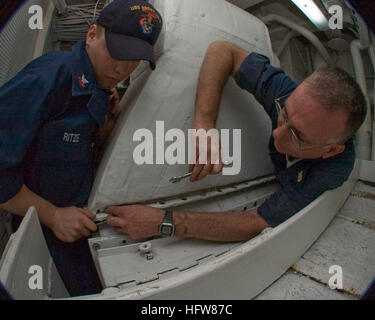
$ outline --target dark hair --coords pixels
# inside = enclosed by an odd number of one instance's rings
[[[367,103],[362,91],[356,81],[345,71],[339,68],[333,67],[322,67],[317,70],[303,82],[312,90],[309,90],[310,95],[326,108],[328,111],[338,111],[343,110],[348,112],[348,120],[346,125],[347,129],[342,141],[345,141],[355,133],[360,127],[365,119],[367,111]]]

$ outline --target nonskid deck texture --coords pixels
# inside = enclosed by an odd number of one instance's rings
[[[255,298],[260,300],[273,299],[279,299],[284,300],[288,299],[303,300],[309,299],[316,300],[320,299],[347,300],[358,299],[370,284],[375,275],[375,185],[359,180],[343,206],[324,232],[305,254],[280,278]],[[330,277],[337,275],[337,267],[331,266],[339,266],[342,270],[342,289],[330,289]],[[332,268],[329,274],[330,267]]]

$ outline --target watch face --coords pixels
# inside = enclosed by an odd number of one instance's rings
[[[162,224],[160,228],[160,234],[163,236],[171,236],[173,234],[174,228],[172,224]]]

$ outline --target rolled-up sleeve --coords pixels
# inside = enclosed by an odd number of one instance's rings
[[[264,202],[258,209],[258,213],[265,219],[267,223],[273,227],[275,227],[285,221],[307,205],[314,200],[314,197],[309,197],[301,193],[290,185],[282,188],[281,187],[268,198]]]
[[[24,158],[29,148],[43,121],[43,110],[48,92],[45,82],[40,76],[22,71],[0,88],[0,203],[4,203],[16,195],[19,191],[24,183],[23,174],[23,164]]]
[[[298,86],[290,77],[286,75],[282,69],[272,66],[269,59],[265,56],[254,52],[247,56],[240,66],[239,70],[235,73],[234,78],[239,87],[250,92],[264,107],[266,112],[270,115],[270,113],[273,108],[275,99],[283,95],[285,95],[293,91]]]

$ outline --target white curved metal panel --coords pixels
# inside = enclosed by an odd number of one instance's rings
[[[276,280],[293,264],[300,258],[325,229],[345,202],[358,179],[361,162],[357,161],[350,177],[340,188],[327,191],[292,217],[275,228],[267,229],[259,235],[221,255],[182,272],[173,273],[158,280],[127,288],[119,289],[113,293],[108,293],[79,298],[86,299],[172,299],[250,299],[256,296]]]
[[[217,39],[230,41],[249,51],[256,51],[272,58],[272,53],[268,31],[262,22],[243,10],[225,1],[209,0],[178,1],[172,0],[154,1],[155,6],[163,16],[164,22],[162,33],[156,46],[157,58],[157,69],[152,72],[142,64],[132,77],[131,84],[121,102],[127,109],[121,117],[99,168],[89,201],[90,209],[101,209],[108,205],[139,202],[169,197],[208,188],[256,178],[273,172],[273,167],[268,155],[268,141],[271,127],[270,121],[261,107],[249,93],[240,89],[231,78],[225,86],[217,122],[217,129],[229,129],[231,143],[233,138],[233,129],[241,129],[241,169],[239,174],[210,176],[198,182],[190,183],[187,179],[175,184],[168,182],[171,177],[183,174],[188,171],[188,130],[193,126],[194,106],[197,83],[200,67],[209,44]],[[185,164],[156,164],[155,151],[161,140],[156,135],[156,121],[163,121],[164,133],[173,128],[181,129],[185,137]],[[153,164],[137,165],[133,158],[134,151],[141,142],[132,140],[134,133],[140,128],[149,129],[153,136]],[[172,142],[164,142],[165,151]]]
[[[46,0],[34,0],[23,3],[14,15],[10,19],[0,33],[0,85],[2,85],[16,74],[23,68],[33,59],[42,54],[44,46],[44,35],[48,32],[54,8],[53,2]],[[29,9],[33,4],[41,7],[44,13],[43,26],[43,30],[35,29],[30,29],[29,24],[29,19],[34,15],[29,13]]]

